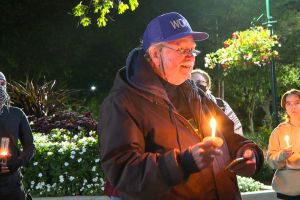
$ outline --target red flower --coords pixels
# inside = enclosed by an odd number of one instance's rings
[[[226,40],[224,43],[224,46],[225,48],[229,46],[229,44]]]

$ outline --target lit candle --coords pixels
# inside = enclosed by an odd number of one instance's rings
[[[290,146],[289,141],[290,137],[289,139],[289,135],[285,135],[284,139],[286,143],[287,146]]]
[[[216,135],[216,121],[214,117],[212,117],[210,121],[210,126],[212,130],[212,137],[215,137]]]
[[[9,154],[8,149],[9,151],[9,138],[4,137],[2,138],[1,139],[0,154],[0,160],[1,158],[0,164],[5,165],[6,165],[7,161],[7,158]]]
[[[214,118],[213,116],[210,121],[210,126],[212,130],[212,135],[210,136],[205,137],[203,140],[204,142],[206,141],[210,141],[213,145],[217,147],[221,147],[223,144],[223,139],[219,137],[216,136],[216,128],[217,124],[215,119]]]

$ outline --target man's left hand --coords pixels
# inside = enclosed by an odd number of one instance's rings
[[[241,176],[245,176],[248,177],[253,176],[256,170],[256,160],[254,152],[250,149],[246,149],[243,153],[242,158],[243,156],[244,160],[240,162],[236,165],[231,167],[230,170],[231,171],[232,171],[236,174]]]

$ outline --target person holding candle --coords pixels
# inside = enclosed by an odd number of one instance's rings
[[[208,34],[203,32],[194,32],[186,19],[178,13],[172,12],[157,16],[149,23],[144,33],[142,47],[132,50],[127,58],[126,67],[119,70],[110,93],[101,105],[99,126],[99,137],[102,166],[106,177],[113,187],[120,192],[121,199],[156,200],[164,199],[183,200],[191,199],[198,200],[237,200],[241,198],[235,175],[238,174],[250,176],[259,170],[263,162],[263,154],[256,144],[237,134],[234,134],[232,121],[202,92],[195,86],[189,78],[195,62],[195,57],[201,52],[196,49],[196,41],[201,41],[208,38]],[[243,157],[243,161],[228,170],[224,169],[233,159]],[[224,143],[220,147],[211,139],[203,140],[208,137],[218,138]],[[210,121],[213,117],[215,121],[214,126],[210,127]]]
[[[7,84],[5,76],[1,71],[0,74],[0,140],[2,143],[0,151],[0,158],[1,162],[0,169],[0,200],[24,200],[25,198],[29,198],[29,194],[26,193],[22,185],[20,167],[24,165],[30,161],[33,156],[35,152],[35,147],[33,143],[33,138],[31,130],[26,116],[22,110],[18,108],[10,106],[10,99],[6,89]],[[23,150],[21,152],[18,147],[18,141],[20,141]]]
[[[281,106],[285,111],[287,115],[287,120],[276,127],[273,131],[270,137],[269,142],[267,156],[267,161],[270,166],[274,169],[276,169],[272,182],[272,187],[277,193],[277,197],[280,199],[295,199],[300,200],[300,181],[299,183],[300,175],[300,90],[292,89],[283,94],[281,101]]]

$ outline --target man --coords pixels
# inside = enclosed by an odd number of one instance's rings
[[[99,126],[99,137],[102,165],[106,176],[110,183],[120,192],[122,200],[133,199],[165,200],[169,199],[176,200],[197,199],[201,200],[220,199],[241,199],[235,175],[232,171],[238,174],[251,176],[259,169],[263,161],[262,151],[253,143],[234,133],[232,123],[217,106],[207,98],[205,94],[198,95],[197,87],[193,85],[188,79],[193,68],[197,52],[195,41],[200,41],[209,38],[207,33],[192,31],[188,21],[180,14],[172,12],[157,16],[149,23],[144,33],[142,48],[134,49],[128,56],[126,66],[118,72],[112,89],[109,95],[102,103]],[[221,148],[217,148],[212,141],[202,142],[204,136],[211,136],[211,129],[208,123],[212,116],[217,119],[217,135],[223,138],[224,144]],[[244,157],[245,160],[230,171],[224,167],[237,157]]]
[[[233,122],[234,124],[234,132],[237,134],[243,135],[242,125],[236,114],[234,112],[228,103],[224,100],[216,97],[212,95],[211,90],[211,79],[208,73],[200,69],[194,69],[191,74],[191,80],[193,80],[197,86],[203,90],[211,100],[215,102]]]
[[[24,200],[26,195],[21,182],[22,176],[20,171],[20,167],[26,164],[33,156],[35,152],[35,147],[33,143],[33,138],[31,130],[27,119],[24,113],[18,108],[10,106],[10,99],[6,89],[7,84],[5,76],[1,71],[0,73],[0,142],[3,141],[8,140],[8,154],[6,155],[1,154],[0,157],[1,162],[0,167],[0,199],[7,200]],[[18,141],[19,139],[24,150],[20,151],[18,147]]]

